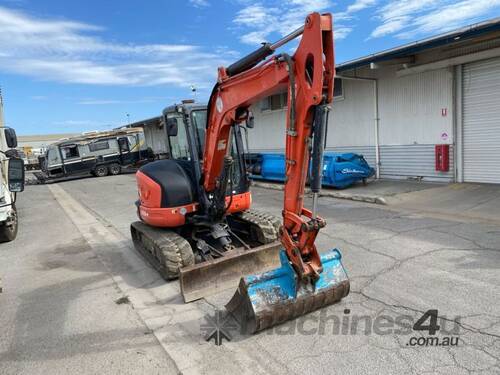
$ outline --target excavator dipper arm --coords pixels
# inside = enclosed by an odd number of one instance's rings
[[[218,68],[218,82],[213,91],[208,104],[207,129],[203,166],[203,186],[207,195],[215,195],[228,151],[231,127],[246,120],[249,106],[268,96],[288,90],[288,98],[286,132],[286,178],[284,196],[283,225],[280,231],[281,240],[289,260],[300,279],[316,280],[322,271],[322,264],[314,242],[320,228],[324,227],[325,221],[316,215],[315,210],[317,193],[321,182],[322,164],[322,152],[326,123],[326,113],[333,98],[334,62],[332,20],[330,14],[322,15],[313,12],[306,18],[305,25],[275,44],[266,44],[258,50],[227,68]],[[304,193],[311,154],[313,155],[312,190],[315,195],[314,200],[313,211],[304,208]],[[276,55],[257,65],[261,61],[271,54],[285,43],[302,34],[300,43],[293,57],[283,54]]]

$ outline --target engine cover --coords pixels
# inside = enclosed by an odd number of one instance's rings
[[[196,202],[196,189],[191,178],[183,166],[176,160],[158,160],[160,161],[151,162],[140,168],[136,175],[141,205],[148,208],[166,208],[184,206]]]

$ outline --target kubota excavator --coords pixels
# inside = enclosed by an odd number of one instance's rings
[[[154,162],[143,167],[137,174],[139,193],[138,211],[141,221],[132,224],[132,236],[137,247],[167,276],[175,276],[178,268],[182,291],[186,301],[202,297],[242,276],[236,293],[226,307],[249,332],[255,332],[296,317],[338,301],[349,293],[349,281],[342,265],[340,252],[336,249],[325,252],[320,256],[315,245],[316,235],[327,224],[317,213],[317,204],[321,183],[323,154],[329,107],[333,99],[334,61],[332,15],[313,13],[307,16],[305,25],[273,44],[266,43],[259,49],[226,68],[219,67],[217,82],[210,97],[206,112],[197,114],[195,107],[175,106],[164,113],[167,134],[178,136],[180,131],[178,124],[182,122],[187,130],[188,149],[184,157]],[[241,126],[252,127],[252,117],[248,107],[267,97],[286,90],[288,95],[286,134],[286,177],[284,195],[283,221],[281,226],[271,215],[249,211],[251,201],[242,153]],[[272,56],[277,49],[300,35],[301,41],[293,57],[283,53]],[[310,163],[310,184],[313,195],[312,210],[304,208],[305,187]],[[280,267],[274,267],[278,259],[276,242],[271,242],[277,230],[282,249],[279,253]],[[254,274],[248,270],[260,271],[264,268],[266,272]]]

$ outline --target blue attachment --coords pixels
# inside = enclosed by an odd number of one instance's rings
[[[336,248],[320,255],[323,271],[314,286],[314,290],[303,290],[297,282],[297,275],[290,263],[284,249],[280,251],[280,257],[281,267],[271,271],[258,275],[253,275],[244,277],[245,284],[247,285],[248,293],[253,305],[257,307],[264,302],[267,305],[295,299],[303,293],[318,293],[326,288],[330,288],[348,279],[346,273],[341,262],[341,254]]]
[[[313,283],[299,280],[296,273],[290,263],[284,250],[280,251],[281,267],[258,275],[247,276],[241,279],[238,289],[226,308],[240,324],[243,329],[250,333],[256,332],[297,317],[339,301],[349,293],[349,281],[345,270],[341,262],[341,254],[336,248],[320,255],[323,268],[319,278]]]
[[[323,185],[341,189],[352,185],[358,181],[368,178],[374,175],[375,171],[366,161],[361,154],[349,153],[339,153],[327,152],[324,154],[323,173]],[[260,154],[259,163],[261,163],[261,171],[260,175],[252,175],[253,178],[258,178],[271,181],[278,181],[283,182],[285,179],[285,156],[282,154]]]

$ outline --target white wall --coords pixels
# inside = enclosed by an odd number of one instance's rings
[[[379,79],[380,145],[444,144],[453,144],[453,74],[448,68],[402,77],[396,77],[393,71]],[[446,110],[446,116],[442,116],[442,110]],[[443,136],[444,132],[448,136]]]
[[[349,146],[371,146],[375,144],[373,100],[373,84],[369,82],[344,80],[344,99],[334,100],[333,109],[329,116],[329,122],[327,142],[327,148]],[[266,111],[261,111],[259,104],[251,108],[255,118],[255,128],[249,131],[249,147],[252,152],[268,152],[283,151],[285,147],[285,128],[286,110]]]
[[[268,111],[262,112],[259,103],[251,108],[254,115],[255,121],[255,127],[252,129],[248,129],[248,138],[250,151],[255,152],[283,152],[285,148],[285,131],[286,111],[284,110]]]
[[[327,142],[327,147],[360,146],[375,146],[374,113],[373,83],[369,81],[363,81],[343,80],[344,99],[334,100],[332,113],[330,115]]]

